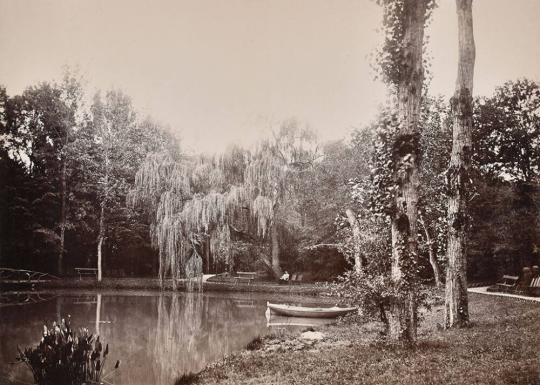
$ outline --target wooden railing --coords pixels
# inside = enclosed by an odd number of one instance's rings
[[[38,283],[47,281],[56,280],[60,279],[60,278],[48,273],[39,272],[28,270],[5,268],[0,267],[0,283]]]

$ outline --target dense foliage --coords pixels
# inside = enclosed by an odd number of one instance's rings
[[[20,95],[9,97],[2,87],[0,117],[0,168],[2,183],[0,190],[1,211],[0,264],[4,266],[30,269],[56,273],[71,272],[73,267],[95,267],[102,205],[104,209],[103,232],[104,268],[109,275],[147,274],[155,269],[154,253],[150,246],[147,220],[142,213],[129,209],[125,202],[128,189],[133,184],[136,170],[148,152],[164,148],[177,152],[177,144],[171,135],[149,119],[139,120],[127,96],[118,91],[107,92],[104,101],[97,95],[89,108],[85,104],[84,89],[79,80],[68,74],[61,83],[44,83],[30,87]],[[104,153],[111,154],[104,163]],[[105,165],[108,179],[105,184]]]
[[[471,230],[469,234],[468,276],[473,281],[494,281],[504,274],[519,273],[522,267],[537,264],[540,259],[538,243],[540,227],[538,221],[539,182],[538,175],[539,160],[536,154],[538,147],[538,84],[528,80],[520,80],[515,82],[509,82],[497,89],[493,97],[478,99],[475,104],[475,146],[473,154],[476,170],[473,174],[471,198]],[[351,145],[365,150],[356,149],[356,153],[363,153],[369,167],[369,173],[359,174],[350,182],[351,206],[356,212],[362,235],[356,246],[361,250],[364,268],[360,273],[351,271],[344,275],[337,286],[337,291],[350,300],[364,306],[366,310],[379,314],[382,306],[393,293],[388,279],[389,261],[391,251],[388,215],[392,202],[391,146],[393,129],[396,119],[391,109],[383,109],[373,124],[354,133]],[[451,131],[448,124],[449,108],[441,98],[426,98],[422,110],[421,131],[422,159],[420,164],[419,209],[419,277],[427,282],[434,279],[436,267],[441,271],[445,268],[446,227],[446,173],[451,147]],[[354,243],[352,229],[343,217],[338,232],[342,237],[341,243],[349,256]]]
[[[159,275],[160,241],[164,251],[168,234],[160,225],[172,209],[181,221],[176,224],[189,231],[185,263],[195,250],[201,258],[203,272],[272,270],[272,252],[277,251],[280,269],[304,274],[304,279],[324,280],[336,277],[353,265],[356,251],[372,275],[387,268],[390,242],[386,215],[391,197],[390,151],[394,112],[385,108],[373,123],[353,132],[350,140],[321,143],[295,120],[284,122],[273,137],[252,150],[231,147],[221,155],[203,156],[182,154],[174,138],[150,118],[140,119],[125,94],[115,90],[88,99],[80,82],[70,75],[60,82],[30,87],[20,95],[10,96],[0,87],[0,172],[3,183],[0,187],[0,265],[57,272],[60,253],[65,274],[75,267],[95,267],[102,205],[105,209],[103,254],[105,275]],[[475,100],[474,164],[468,277],[473,280],[495,280],[501,273],[516,272],[523,266],[538,263],[540,228],[538,221],[539,181],[539,84],[526,79],[506,83],[491,96]],[[445,175],[451,143],[447,104],[440,98],[425,98],[422,109],[420,142],[423,154],[419,170],[419,266],[421,279],[433,280],[433,259],[442,271],[445,266]],[[355,238],[346,211],[354,213],[361,238]],[[184,196],[186,201],[176,207],[168,190]],[[108,158],[108,183],[104,185],[106,153]],[[138,190],[138,204],[126,198]],[[65,230],[64,248],[61,253],[62,226]],[[61,187],[65,168],[66,187]],[[65,195],[65,215],[61,212]],[[272,242],[273,223],[276,245]]]
[[[475,205],[472,213],[471,250],[472,258],[469,273],[477,279],[484,279],[510,271],[516,273],[523,267],[538,263],[540,256],[539,242],[540,236],[539,210],[540,186],[540,87],[538,83],[525,79],[509,82],[497,88],[493,96],[476,99],[474,114],[474,140],[476,147],[473,154],[473,160],[477,166]]]

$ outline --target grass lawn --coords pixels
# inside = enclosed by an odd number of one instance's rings
[[[240,352],[212,365],[193,378],[176,383],[223,384],[413,384],[489,384],[540,385],[540,303],[476,294],[470,294],[471,327],[457,330],[441,330],[443,311],[441,306],[434,307],[424,318],[419,334],[418,347],[411,349],[389,344],[380,338],[381,326],[375,322],[359,324],[348,321],[317,329],[325,334],[325,340],[303,344],[297,337],[286,336],[263,339],[262,347],[257,350]]]

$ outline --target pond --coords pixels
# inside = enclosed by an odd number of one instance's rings
[[[21,296],[16,300],[27,303],[0,307],[0,383],[13,384],[32,383],[32,377],[27,367],[21,364],[14,364],[18,345],[22,348],[36,345],[40,338],[43,325],[71,314],[74,328],[85,327],[101,336],[102,341],[109,344],[110,360],[106,365],[105,374],[112,369],[116,360],[121,360],[121,367],[106,378],[108,382],[115,385],[129,384],[134,385],[163,384],[172,385],[181,374],[200,371],[208,364],[218,360],[227,354],[243,349],[253,338],[270,332],[265,315],[266,301],[271,295],[234,293],[227,294],[211,293],[132,292],[128,291],[110,292],[71,291],[58,293],[35,293],[29,297]]]

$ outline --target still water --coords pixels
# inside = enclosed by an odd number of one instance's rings
[[[218,360],[226,354],[243,349],[254,337],[270,333],[265,316],[267,296],[250,294],[128,292],[82,292],[72,291],[59,294],[42,295],[40,299],[33,298],[29,300],[39,302],[0,307],[0,384],[13,384],[32,383],[32,377],[28,368],[21,364],[9,364],[15,361],[17,347],[35,346],[40,339],[43,326],[70,314],[74,328],[85,327],[99,335],[102,341],[109,344],[110,354],[105,373],[112,369],[116,360],[121,360],[121,367],[106,379],[114,385],[136,385],[163,384],[172,385],[179,376],[186,373],[201,371],[208,363]]]

